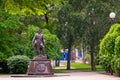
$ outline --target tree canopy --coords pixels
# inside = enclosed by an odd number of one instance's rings
[[[58,5],[60,0],[46,0],[48,1],[44,0],[6,0],[5,5],[5,10],[8,12],[12,14],[18,14],[27,16],[36,15],[44,15],[47,11],[50,7],[51,9],[51,6],[55,6]]]

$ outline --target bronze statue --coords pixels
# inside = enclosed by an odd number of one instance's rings
[[[45,51],[44,42],[43,34],[42,36],[41,31],[42,30],[38,29],[36,34],[34,36],[32,42],[33,47],[34,45],[34,49],[38,56],[39,55],[40,55],[41,50],[42,52],[42,54],[45,55]]]
[[[32,43],[32,44],[34,47],[35,53],[36,51],[37,56],[35,56],[31,61],[30,59],[30,64],[29,65],[27,74],[30,75],[53,75],[53,72],[50,59],[48,59],[46,54],[45,53],[44,39],[42,33],[41,35],[41,30],[39,29],[38,28],[37,33],[36,32],[33,38]]]

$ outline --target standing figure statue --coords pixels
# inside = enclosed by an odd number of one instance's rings
[[[39,28],[37,31],[37,34],[36,32],[33,38],[32,43],[32,44],[36,53],[38,54],[36,55],[40,55],[40,54],[42,50],[42,54],[45,55],[45,51],[44,42],[43,34],[42,36],[41,31]]]

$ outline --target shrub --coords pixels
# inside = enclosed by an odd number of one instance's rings
[[[120,57],[120,36],[118,36],[115,41],[115,46],[114,50],[116,55],[118,56],[116,57]]]
[[[22,73],[26,73],[28,67],[29,61],[30,60],[27,56],[21,55],[16,55],[18,56],[13,56],[7,59],[7,63],[9,70],[10,68],[10,73],[14,73],[17,74]]]
[[[111,61],[111,67],[113,71],[114,73],[115,71],[115,65],[114,67],[115,63],[115,62],[117,58],[115,55],[114,57]]]
[[[101,56],[100,59],[99,63],[103,68],[103,70],[104,68],[106,72],[111,72],[112,68],[111,67],[111,61],[109,57],[105,56]]]
[[[119,38],[120,34],[120,24],[115,24],[113,25],[112,25],[109,31],[104,37],[101,41],[100,44],[100,49],[99,53],[100,57],[103,57],[99,60],[102,60],[100,62],[104,69],[107,71],[113,72],[113,71],[119,75],[120,71],[116,71],[120,69],[118,68],[119,64],[119,60],[118,59],[116,63],[116,58],[117,60],[120,56],[119,52],[120,54],[120,36]]]
[[[0,69],[1,67],[0,72],[4,73],[8,73],[9,71],[7,64],[7,60],[0,60]]]
[[[114,70],[117,75],[120,76],[120,58],[117,58],[114,64]]]
[[[120,75],[120,36],[118,36],[115,41],[115,48],[114,49],[116,57],[115,56],[114,62],[113,69],[114,67],[114,71],[119,77]]]
[[[112,26],[111,27],[109,31],[101,41],[100,44],[100,49],[99,54],[102,55],[107,55],[111,56],[111,55],[115,54],[114,49],[115,45],[115,41],[118,36],[120,36],[120,24],[116,24]]]

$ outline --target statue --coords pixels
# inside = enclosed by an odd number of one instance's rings
[[[41,30],[39,29],[38,28],[37,33],[36,32],[33,38],[32,43],[32,44],[37,55],[37,56],[40,55],[40,54],[42,50],[42,53],[45,57],[45,53],[44,40],[42,33],[41,35]]]
[[[30,75],[53,75],[53,72],[51,64],[50,59],[47,59],[47,55],[45,53],[44,39],[42,33],[41,35],[41,30],[39,29],[38,28],[37,33],[36,32],[33,38],[32,43],[32,44],[37,55],[38,56],[36,56],[31,60],[30,61],[27,74]],[[39,54],[42,53],[42,55]]]

